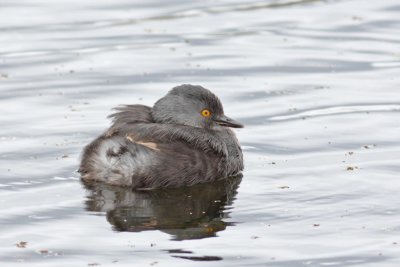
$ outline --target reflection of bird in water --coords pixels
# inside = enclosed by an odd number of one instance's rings
[[[240,123],[233,120],[224,115],[222,104],[218,98],[208,90],[200,86],[182,85],[172,89],[167,95],[156,102],[153,108],[141,105],[131,105],[117,108],[118,112],[112,115],[113,125],[103,134],[85,148],[80,168],[83,180],[93,180],[115,185],[129,186],[133,188],[153,188],[187,186],[207,182],[226,177],[236,175],[243,169],[242,151],[233,131],[227,127],[243,127]]]
[[[225,210],[225,206],[231,205],[234,199],[241,180],[241,175],[235,177],[231,177],[227,179],[187,187],[179,188],[158,189],[147,191],[136,191],[129,188],[112,186],[101,183],[89,182],[84,183],[89,192],[89,196],[86,205],[87,211],[106,212],[108,222],[113,225],[113,228],[118,231],[129,231],[136,232],[148,230],[161,230],[169,234],[173,235],[176,240],[205,238],[215,236],[216,232],[224,230],[229,223],[222,221],[229,215]]]

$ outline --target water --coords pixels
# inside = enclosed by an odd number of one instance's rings
[[[400,144],[399,140],[400,82],[400,5],[397,0],[374,1],[240,1],[234,0],[191,2],[178,0],[170,1],[62,1],[4,0],[1,6],[0,33],[0,158],[0,261],[2,266],[318,266],[400,266],[400,205],[399,188]],[[82,148],[110,124],[106,117],[115,105],[137,103],[151,105],[169,89],[181,83],[200,84],[213,90],[224,102],[226,114],[244,123],[247,127],[236,131],[245,153],[245,170],[242,177],[225,184],[210,184],[187,189],[138,192],[107,187],[82,185],[76,172]]]

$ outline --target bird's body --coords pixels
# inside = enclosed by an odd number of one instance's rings
[[[215,180],[238,174],[243,168],[243,162],[241,149],[233,131],[225,126],[229,124],[233,127],[241,127],[241,125],[223,115],[222,105],[216,97],[209,91],[199,86],[183,85],[173,89],[163,98],[158,101],[153,108],[141,105],[130,105],[117,108],[117,112],[112,115],[113,123],[109,129],[85,148],[80,168],[82,179],[100,181],[110,184],[138,188],[153,188],[186,186]],[[199,100],[204,103],[194,103]],[[214,123],[214,116],[218,123]],[[191,104],[191,108],[186,106]],[[209,114],[203,110],[207,110]]]

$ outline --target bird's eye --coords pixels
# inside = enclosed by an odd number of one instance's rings
[[[209,109],[204,109],[201,111],[201,115],[204,117],[208,117],[207,118],[211,116],[211,111],[207,110]]]

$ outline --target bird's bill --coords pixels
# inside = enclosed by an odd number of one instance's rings
[[[236,128],[242,128],[245,126],[239,122],[228,117],[224,115],[223,115],[219,117],[214,119],[214,121],[218,124],[222,126]]]

